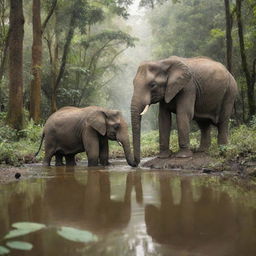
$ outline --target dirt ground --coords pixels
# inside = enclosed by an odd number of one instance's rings
[[[143,164],[144,167],[147,167],[157,169],[168,169],[173,170],[173,169],[177,170],[188,169],[202,169],[202,168],[210,166],[211,164],[215,164],[216,160],[207,155],[203,153],[194,153],[193,157],[185,158],[176,158],[175,155],[172,156],[166,159],[161,159],[157,157],[151,159]]]
[[[28,178],[33,176],[33,172],[28,168],[24,167],[15,167],[2,165],[1,167],[0,165],[0,184],[4,184],[7,183],[24,179]]]
[[[197,172],[208,173],[215,173],[228,172],[234,175],[238,175],[242,177],[256,177],[256,161],[247,161],[240,159],[237,161],[227,162],[223,163],[219,160],[211,157],[207,154],[203,153],[193,153],[193,157],[187,158],[176,158],[174,155],[166,159],[162,159],[155,157],[145,162],[142,166],[145,167],[155,169],[160,169],[181,171],[186,169],[189,170],[196,170]]]

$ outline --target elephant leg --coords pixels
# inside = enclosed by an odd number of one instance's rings
[[[218,124],[217,126],[218,130],[218,145],[226,145],[228,142],[228,120],[227,120],[223,122]]]
[[[43,161],[43,165],[46,166],[50,166],[51,160],[52,158],[55,153],[55,148],[52,144],[47,142],[47,138],[45,141],[45,155]]]
[[[53,154],[49,155],[50,154],[46,154],[43,160],[43,166],[50,166],[52,155],[53,157]]]
[[[159,138],[160,152],[158,155],[159,158],[168,158],[172,153],[170,149],[169,148],[169,143],[172,119],[171,121],[171,117],[172,118],[171,114],[167,108],[166,104],[162,102],[161,101],[159,108],[159,114],[158,118],[159,124]]]
[[[199,146],[198,152],[204,152],[208,150],[211,144],[211,127],[210,122],[206,121],[205,122],[199,121],[197,122],[200,129],[201,133],[200,148]]]
[[[63,162],[63,155],[61,153],[57,152],[56,151],[55,158],[55,166],[63,166],[64,165]]]
[[[192,152],[190,149],[189,133],[190,131],[190,123],[193,117],[194,113],[194,104],[195,100],[193,96],[184,94],[179,99],[177,105],[176,113],[176,117],[178,133],[179,151],[176,155],[176,157],[183,158],[190,157],[192,156]]]
[[[97,132],[90,127],[87,127],[85,130],[84,134],[82,136],[84,147],[87,154],[88,160],[88,166],[96,166],[98,165],[99,153],[99,138]]]
[[[101,136],[99,141],[100,145],[99,150],[99,154],[100,164],[104,166],[106,166],[110,164],[108,160],[109,160],[109,149],[108,140],[107,136]]]
[[[219,122],[217,125],[218,131],[218,145],[226,145],[228,142],[228,126],[230,117],[232,113],[234,102],[234,95],[229,96],[231,97],[227,96],[223,99],[226,103],[223,107],[220,115]]]
[[[66,165],[69,166],[75,166],[76,164],[75,158],[75,154],[67,154],[69,155],[65,155]]]

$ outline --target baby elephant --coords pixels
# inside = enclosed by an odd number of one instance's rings
[[[88,160],[88,166],[97,166],[99,162],[102,165],[108,165],[109,153],[108,139],[117,141],[123,147],[127,163],[132,166],[136,166],[135,165],[131,152],[127,124],[119,111],[115,110],[110,110],[105,108],[94,106],[82,108],[72,107],[64,107],[51,115],[44,126],[40,149],[44,138],[45,138],[45,155],[43,164],[49,166],[52,158],[55,154],[56,161],[56,165],[62,165],[62,158],[65,157],[66,165],[75,165],[75,154],[86,151]],[[39,151],[35,154],[37,155]]]

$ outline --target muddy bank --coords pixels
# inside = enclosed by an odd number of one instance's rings
[[[239,159],[236,161],[224,162],[219,159],[214,158],[204,153],[194,153],[193,157],[187,158],[177,158],[173,155],[166,159],[162,159],[157,157],[155,157],[143,163],[142,166],[153,169],[159,169],[180,171],[184,170],[193,170],[200,173],[215,173],[228,172],[234,175],[238,175],[242,177],[256,177],[256,161],[249,161],[245,159]]]
[[[11,182],[17,181],[33,177],[36,175],[36,172],[27,167],[15,167],[3,165],[0,165],[0,184],[5,184]]]

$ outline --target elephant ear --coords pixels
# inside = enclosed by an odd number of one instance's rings
[[[104,113],[105,112],[99,111],[95,111],[89,116],[88,121],[88,123],[89,125],[103,136],[107,135],[106,134],[106,117]]]
[[[164,69],[168,74],[165,96],[165,102],[168,103],[188,84],[192,77],[191,72],[189,68],[185,63],[180,60],[176,58],[173,59],[171,58],[163,62],[164,68]]]

